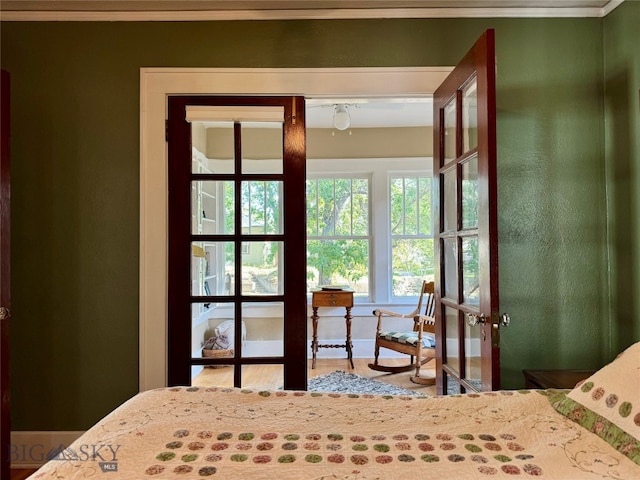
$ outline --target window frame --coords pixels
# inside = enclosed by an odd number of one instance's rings
[[[310,239],[317,240],[321,240],[325,239],[332,240],[366,240],[368,243],[368,250],[369,252],[367,264],[367,271],[372,272],[372,246],[374,241],[372,232],[373,212],[371,197],[373,182],[373,172],[354,172],[347,171],[343,172],[325,173],[321,172],[307,173],[306,181],[312,179],[316,180],[323,179],[346,179],[353,180],[355,179],[367,181],[368,199],[367,224],[367,235],[344,235],[322,236],[311,236],[307,233],[307,243]],[[354,294],[354,302],[359,303],[365,301],[371,301],[372,297],[371,291],[372,279],[369,274],[369,286],[367,295]]]
[[[390,267],[390,272],[393,268],[393,244],[394,240],[405,240],[434,239],[434,226],[433,207],[434,203],[433,194],[433,180],[431,168],[422,170],[389,170],[387,173],[387,186],[388,190],[387,197],[387,201],[390,209],[391,197],[392,181],[399,178],[408,179],[414,179],[427,178],[430,182],[430,197],[431,209],[429,220],[429,234],[423,234],[417,233],[415,234],[393,234],[391,227],[391,211],[389,211],[386,219],[389,227],[389,234],[388,255]],[[393,293],[393,280],[390,278],[390,297],[392,301],[396,303],[405,299],[414,299],[418,296],[395,296]]]
[[[369,210],[370,223],[369,268],[371,273],[369,281],[369,296],[354,296],[354,303],[361,306],[372,305],[414,305],[418,296],[402,297],[392,295],[392,279],[388,273],[391,269],[391,253],[392,237],[390,229],[390,183],[393,175],[416,176],[425,176],[431,179],[433,188],[432,167],[432,156],[424,157],[372,158],[343,158],[329,159],[307,158],[307,178],[346,178],[370,175],[371,179],[369,194],[370,195]],[[433,229],[434,221],[432,208],[431,234],[429,238],[433,238]],[[433,189],[431,201],[433,206]],[[309,300],[311,294],[307,292]]]

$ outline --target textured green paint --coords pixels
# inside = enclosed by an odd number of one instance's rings
[[[604,19],[605,108],[605,131],[608,216],[610,260],[611,320],[611,331],[613,352],[620,352],[640,336],[640,220],[640,110],[640,2],[625,2]]]
[[[521,377],[522,368],[597,368],[609,350],[607,317],[606,258],[606,213],[603,162],[603,133],[601,22],[583,23],[574,29],[563,28],[562,21],[541,22],[531,19],[515,23],[503,32],[495,32],[498,39],[515,35],[528,41],[501,42],[497,48],[498,68],[498,159],[501,310],[509,313],[513,321],[512,327],[503,330],[501,351],[503,386],[514,386]]]
[[[455,64],[485,28],[496,28],[498,67],[498,148],[501,310],[511,313],[514,324],[503,332],[503,387],[522,386],[521,369],[539,367],[593,368],[607,361],[618,348],[609,339],[608,268],[604,114],[603,19],[423,19],[161,23],[2,23],[1,66],[12,73],[13,246],[12,259],[13,304],[12,347],[13,428],[17,430],[83,430],[138,390],[139,69],[143,67],[331,67],[354,66],[434,66]],[[612,26],[617,34],[630,41],[630,27]],[[632,53],[630,47],[619,52],[622,65]]]

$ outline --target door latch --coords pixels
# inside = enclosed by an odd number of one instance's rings
[[[485,324],[486,322],[486,317],[483,313],[477,314],[473,314],[469,313],[468,315],[467,313],[467,322],[469,326],[476,326],[480,324]]]
[[[470,326],[476,326],[480,324],[487,324],[487,317],[483,313],[475,314],[467,313],[467,324]],[[508,313],[504,313],[499,316],[498,321],[493,325],[500,327],[506,327],[510,325],[510,317]]]
[[[0,307],[0,320],[2,320],[6,319],[10,317],[10,310],[5,307]]]

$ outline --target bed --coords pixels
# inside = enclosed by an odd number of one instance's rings
[[[467,479],[539,477],[549,479],[640,479],[640,342],[572,390],[533,390],[503,391],[445,397],[389,396],[193,387],[161,388],[140,393],[117,408],[28,478],[33,479],[195,479],[352,480],[440,478]]]

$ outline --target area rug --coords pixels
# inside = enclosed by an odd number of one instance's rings
[[[384,395],[397,395],[428,396],[420,392],[406,389],[366,378],[359,375],[338,370],[331,373],[308,379],[307,391],[320,392],[365,394]]]

